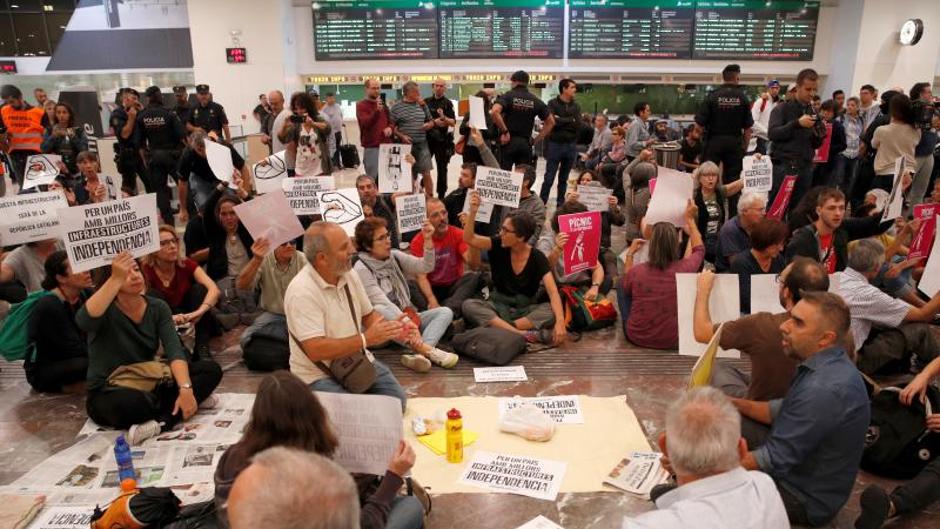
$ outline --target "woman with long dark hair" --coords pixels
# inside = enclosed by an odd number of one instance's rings
[[[284,123],[280,136],[284,142],[290,144],[288,148],[294,150],[294,176],[307,176],[328,175],[333,171],[327,142],[330,131],[330,127],[326,120],[322,117],[313,98],[305,92],[297,92],[292,95],[290,102],[290,109],[292,114]]]
[[[921,131],[916,127],[914,111],[910,99],[905,94],[897,94],[890,101],[890,123],[875,129],[872,139],[872,145],[877,151],[874,161],[875,178],[873,182],[873,187],[878,187],[890,192],[893,184],[896,161],[899,157],[904,157],[905,162],[901,169],[913,174],[916,169],[915,158],[915,148],[920,141]]]
[[[88,140],[81,125],[76,127],[74,111],[68,103],[60,102],[54,106],[54,120],[41,145],[42,153],[60,155],[70,175],[76,175],[78,171],[76,158],[79,153],[88,149]]]

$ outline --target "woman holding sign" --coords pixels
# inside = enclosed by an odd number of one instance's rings
[[[693,177],[698,185],[694,195],[694,200],[698,210],[698,214],[696,222],[698,230],[703,236],[705,247],[705,260],[714,263],[717,254],[718,235],[727,217],[726,210],[726,199],[737,194],[742,190],[744,183],[743,177],[726,185],[719,184],[719,167],[714,163],[709,161],[701,164],[693,173]]]
[[[470,299],[463,302],[462,311],[467,322],[479,326],[491,326],[523,335],[529,343],[540,342],[558,345],[565,341],[567,334],[562,302],[547,258],[527,243],[535,232],[535,220],[525,211],[513,210],[502,221],[498,235],[491,237],[476,235],[470,230],[463,230],[464,241],[472,247],[489,252],[494,288],[488,300]],[[469,218],[475,218],[482,202],[476,191],[470,193]],[[537,303],[540,285],[544,286],[551,303]]]
[[[135,445],[194,416],[200,403],[208,399],[221,380],[222,369],[212,361],[189,361],[176,330],[170,309],[165,302],[145,295],[145,282],[137,263],[128,252],[118,254],[107,272],[109,276],[76,314],[77,326],[88,334],[89,367],[87,380],[88,392],[86,407],[89,417],[99,425],[128,430],[128,442]],[[161,346],[166,362],[156,360],[156,355]]]

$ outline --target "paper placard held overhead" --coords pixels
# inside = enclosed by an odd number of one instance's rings
[[[589,211],[593,211],[604,212],[609,210],[608,198],[612,195],[613,190],[605,187],[585,185],[579,185],[577,189],[578,195],[578,201],[585,205]]]
[[[492,167],[478,166],[475,187],[483,202],[515,208],[519,207],[523,174],[512,171],[507,171]]]
[[[697,291],[697,274],[691,273],[678,273],[676,277],[679,342],[679,354],[700,357],[708,345],[696,341],[693,332],[693,319],[695,299]],[[739,278],[736,274],[716,274],[709,300],[709,310],[712,322],[716,324],[738,319],[740,315]],[[740,352],[736,350],[720,350],[717,357],[740,358]]]
[[[659,166],[656,187],[656,192],[652,194],[646,216],[646,224],[651,226],[659,222],[668,222],[679,228],[686,226],[685,213],[688,201],[693,198],[694,187],[691,175]]]
[[[258,194],[263,194],[282,189],[282,182],[287,176],[287,167],[285,157],[286,150],[271,155],[252,166],[252,174],[255,187]]]
[[[276,191],[259,196],[252,200],[239,204],[234,207],[239,219],[254,239],[265,238],[273,249],[280,245],[303,235],[303,227],[292,210],[283,191]]]
[[[339,224],[349,236],[354,236],[356,226],[365,216],[358,192],[354,187],[318,193],[318,201],[324,220]]]
[[[59,166],[61,163],[61,156],[50,154],[36,154],[28,157],[25,168],[24,181],[22,188],[24,190],[32,188],[41,185],[47,185],[53,182],[60,171]]]
[[[281,180],[283,191],[295,215],[312,215],[321,213],[318,200],[318,194],[327,191],[335,190],[335,179],[331,176],[317,176],[313,177],[305,177],[285,178]]]
[[[469,96],[469,118],[468,123],[470,127],[474,127],[479,130],[487,130],[485,115],[485,109],[483,97]]]
[[[918,289],[929,297],[933,297],[940,289],[940,244],[937,243],[940,238],[940,230],[935,230],[935,236],[932,249],[926,263],[922,277],[918,285]],[[935,222],[940,221],[940,216],[937,216]]]
[[[377,475],[384,475],[403,435],[401,401],[389,396],[316,392],[317,397],[326,410],[335,433],[342,441],[332,459],[349,472]]]
[[[223,182],[228,183],[230,188],[235,188],[233,180],[233,174],[235,170],[232,158],[231,150],[226,146],[207,139],[205,142],[206,155],[209,166],[216,178]]]
[[[58,210],[62,235],[73,272],[77,273],[107,265],[121,252],[128,251],[135,259],[154,252],[160,249],[158,233],[159,220],[157,215],[156,194],[147,194],[124,199],[83,206],[70,207]]]
[[[936,227],[936,216],[940,211],[940,204],[932,203],[914,205],[913,212],[914,218],[921,220],[921,225],[917,232],[914,236],[910,245],[910,250],[908,254],[908,260],[928,257],[933,244]]]
[[[409,192],[413,191],[412,176],[412,166],[406,159],[406,155],[411,153],[411,145],[405,144],[383,144],[379,146],[378,161],[378,189],[380,193],[388,193]]]
[[[48,192],[14,195],[0,198],[0,246],[11,246],[60,237],[58,210],[70,207],[62,190]]]
[[[404,234],[421,229],[425,219],[427,218],[426,209],[426,198],[424,194],[412,194],[414,195],[400,196],[395,199],[396,214],[399,233]]]
[[[896,160],[895,167],[895,171],[891,193],[890,194],[882,216],[882,222],[895,219],[903,213],[903,190],[902,179],[905,172],[905,157],[900,157]]]
[[[773,314],[779,314],[786,311],[779,302],[779,283],[777,278],[777,274],[753,274],[751,278],[751,314],[756,314],[761,312],[765,312]]]
[[[494,204],[481,201],[481,203],[476,216],[475,222],[488,223],[490,222],[494,209]],[[465,196],[462,212],[467,213],[469,212],[470,198],[470,194],[468,191]]]
[[[568,239],[563,250],[563,268],[566,276],[582,271],[594,269],[597,264],[600,247],[601,231],[601,214],[597,211],[585,212],[558,216],[558,224],[561,232],[568,234]]]
[[[746,192],[769,192],[772,188],[772,181],[773,167],[772,162],[769,156],[762,156],[758,161],[757,156],[753,155],[744,157],[742,163],[742,171],[741,176],[744,180],[744,186],[743,190]]]

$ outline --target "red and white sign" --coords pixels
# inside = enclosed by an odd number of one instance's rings
[[[797,175],[787,175],[784,179],[771,207],[765,215],[769,218],[777,220],[782,220],[786,212],[796,184]]]
[[[826,134],[820,147],[815,151],[814,162],[817,163],[827,163],[829,159],[829,155],[832,137],[832,131],[833,127],[832,123],[826,123]]]
[[[908,255],[908,260],[928,257],[930,253],[934,239],[934,235],[936,230],[936,215],[940,213],[940,204],[936,203],[928,203],[915,206],[913,212],[914,218],[921,219],[921,225],[914,237],[910,246],[910,251]]]
[[[568,239],[563,250],[563,258],[564,272],[566,276],[582,271],[594,268],[597,264],[600,246],[601,230],[601,212],[594,211],[565,215],[561,215],[558,219],[560,232],[568,234]]]

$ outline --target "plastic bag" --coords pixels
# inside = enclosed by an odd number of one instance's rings
[[[555,430],[555,424],[554,420],[537,407],[531,404],[524,404],[505,413],[500,422],[500,431],[512,433],[531,441],[547,442],[553,437]]]

